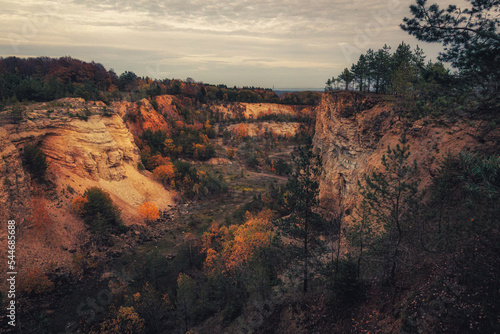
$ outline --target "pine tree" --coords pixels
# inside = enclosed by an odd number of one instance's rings
[[[391,285],[395,285],[397,267],[402,247],[402,242],[405,232],[408,228],[408,223],[411,217],[412,201],[416,196],[417,192],[417,187],[416,182],[408,180],[416,171],[416,162],[409,164],[408,160],[410,153],[408,141],[404,133],[400,139],[401,145],[397,144],[395,150],[388,147],[387,154],[382,157],[382,163],[384,170],[380,172],[374,172],[371,176],[365,175],[364,182],[361,186],[361,193],[370,210],[370,218],[376,222],[378,226],[383,227],[384,231],[380,246],[384,255],[384,259],[388,259],[390,267],[389,277]]]
[[[284,237],[294,240],[287,246],[290,257],[298,262],[302,270],[303,292],[307,294],[309,287],[309,280],[312,274],[319,266],[319,257],[324,251],[324,244],[320,237],[325,234],[325,221],[316,211],[319,204],[319,185],[318,178],[321,172],[321,160],[319,156],[313,153],[310,144],[299,148],[299,155],[294,160],[296,168],[286,186],[286,190],[284,198],[285,204],[289,209],[291,214],[275,222]]]
[[[345,68],[343,72],[340,74],[338,78],[343,81],[344,81],[345,85],[345,90],[348,90],[349,88],[350,83],[354,80],[354,74],[347,68]]]

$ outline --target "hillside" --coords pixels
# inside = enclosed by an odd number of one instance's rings
[[[442,175],[443,161],[462,152],[494,155],[498,150],[499,130],[486,121],[467,117],[428,117],[413,121],[401,116],[389,96],[342,91],[324,93],[318,107],[239,103],[201,103],[177,96],[163,95],[137,101],[93,102],[74,97],[48,102],[15,105],[0,113],[0,130],[2,219],[17,217],[19,232],[20,275],[26,277],[20,284],[21,297],[30,312],[51,318],[47,331],[59,330],[80,315],[77,311],[82,295],[99,293],[103,286],[119,286],[111,305],[122,310],[132,306],[150,325],[169,326],[179,333],[188,327],[196,333],[249,331],[259,333],[375,331],[389,332],[459,328],[470,323],[458,321],[467,309],[457,309],[445,299],[450,292],[466,306],[476,320],[495,309],[496,305],[467,296],[492,292],[487,280],[497,275],[493,269],[486,279],[464,278],[471,271],[455,264],[462,254],[456,249],[471,249],[471,240],[454,225],[470,214],[468,206],[458,209],[455,202],[443,200],[444,215],[439,222],[434,218],[433,186]],[[389,247],[357,228],[363,195],[358,184],[366,173],[384,172],[383,156],[399,143],[405,133],[411,161],[416,160],[418,168],[409,181],[418,180],[418,191],[422,191],[421,207],[403,233],[404,251],[395,273],[396,286],[387,281],[388,251],[377,251],[377,247]],[[322,159],[318,188],[320,211],[328,219],[325,248],[328,260],[310,281],[312,292],[304,295],[294,293],[299,280],[293,278],[294,268],[286,254],[288,239],[279,237],[269,244],[265,240],[274,234],[273,222],[290,216],[294,201],[289,181],[295,177],[291,154],[300,154],[296,147],[305,141],[314,130],[313,149]],[[101,240],[86,220],[75,212],[75,202],[89,187],[98,187],[107,192],[120,210],[126,232],[113,232]],[[43,181],[36,178],[26,160],[25,149],[33,144],[41,149],[47,160],[47,173]],[[440,295],[443,312],[447,312],[446,324],[438,324],[436,314],[423,300],[433,300],[437,283],[451,287]],[[98,326],[107,326],[118,316],[112,308],[102,308],[95,320],[81,326],[85,333]],[[136,211],[143,202],[153,202],[163,214],[153,222],[145,222]],[[475,270],[485,270],[495,253],[484,249],[474,265]],[[150,303],[161,306],[162,321],[148,318]],[[485,213],[472,218],[483,227],[492,209],[476,204]],[[373,215],[371,233],[384,239],[384,230]],[[163,292],[178,301],[174,308],[155,298]],[[488,229],[468,232],[494,239],[497,231]],[[437,233],[429,222],[437,222],[449,229],[447,235]],[[149,296],[138,304],[132,303],[125,295]],[[366,238],[364,247],[359,251],[359,236]],[[61,295],[53,300],[55,284]],[[474,328],[488,328],[480,320]],[[214,284],[224,291],[215,295]],[[424,235],[426,246],[417,243]],[[157,170],[168,167],[165,176]],[[262,254],[257,263],[252,254]],[[43,326],[25,314],[36,326]],[[40,309],[34,301],[44,303]]]

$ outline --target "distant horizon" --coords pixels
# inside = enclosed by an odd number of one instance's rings
[[[260,86],[244,85],[240,86],[236,85],[236,87],[239,88],[248,87],[252,87],[266,89],[270,89],[274,91],[282,92],[313,91],[323,91],[325,87],[264,87]],[[77,58],[70,55],[67,55],[59,57],[53,57],[41,55],[42,56],[27,56],[9,55],[3,56],[3,54],[0,58],[4,58],[15,57],[26,59],[31,58],[44,58],[44,57],[57,59],[65,57],[69,57],[75,59],[84,61],[88,63],[92,62],[99,63],[105,67],[108,71],[112,70],[115,71],[113,67],[108,67],[98,61],[92,60],[89,61]],[[201,82],[208,85],[224,85],[230,88],[234,87],[235,85],[231,85],[224,83],[218,83],[210,82],[198,81],[193,78],[196,82]],[[183,78],[156,78],[150,77],[152,79],[161,81],[166,79],[171,80],[177,80],[186,81],[189,77]],[[131,70],[126,70],[122,72],[115,72],[118,76],[126,71],[130,71]],[[140,77],[147,77],[149,76],[141,76],[134,72],[134,73]]]
[[[379,49],[386,43],[394,50],[403,40],[414,48],[418,45],[426,52],[427,60],[435,59],[442,46],[418,42],[398,27],[403,18],[410,15],[409,6],[415,1],[389,0],[382,2],[374,0],[343,0],[338,2],[322,1],[303,3],[293,0],[276,0],[264,2],[245,1],[238,3],[223,0],[215,3],[198,0],[183,2],[168,0],[139,3],[123,0],[98,2],[89,0],[60,3],[56,0],[30,0],[19,2],[12,0],[0,0],[3,12],[0,18],[0,56],[36,57],[45,56],[56,58],[67,55],[87,62],[94,61],[119,74],[127,71],[157,79],[190,77],[199,82],[218,83],[229,86],[282,87],[289,89],[301,89],[309,86],[321,91],[327,79],[336,76],[370,48]],[[438,0],[441,6],[447,5],[449,0]]]

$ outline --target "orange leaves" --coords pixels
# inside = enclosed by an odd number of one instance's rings
[[[159,217],[159,211],[157,206],[153,203],[147,202],[142,203],[137,209],[138,214],[146,223],[150,223],[156,221]]]
[[[133,306],[128,307],[122,306],[118,310],[112,309],[111,313],[111,317],[106,320],[100,325],[100,329],[99,333],[115,334],[122,333],[140,333],[144,331],[144,326],[145,321],[139,315]]]
[[[166,157],[162,157],[161,155],[157,154],[158,155],[151,156],[147,161],[147,166],[146,166],[149,170],[153,170],[158,167],[162,165],[166,165],[171,164],[171,162],[170,158]]]
[[[82,216],[84,212],[84,206],[88,201],[89,200],[85,197],[79,196],[75,198],[74,198],[71,205],[71,208],[75,214],[76,213],[78,216]]]
[[[205,264],[204,262],[205,269],[212,270],[215,268],[215,263],[218,257],[218,252],[211,248],[208,248],[206,251],[206,255]]]
[[[227,255],[225,263],[228,270],[232,270],[236,269],[241,265],[250,261],[254,253],[270,244],[274,235],[272,229],[271,218],[272,214],[270,210],[265,210],[254,216],[247,213],[247,221],[236,230],[230,253]]]
[[[174,166],[169,160],[169,163],[156,167],[153,171],[153,175],[157,180],[165,185],[169,185],[172,186],[174,185],[175,175],[175,171]]]
[[[196,159],[200,159],[202,157],[206,156],[206,151],[207,149],[205,145],[204,144],[200,144],[194,143],[193,146],[194,156]]]
[[[231,225],[230,227],[220,226],[216,223],[212,224],[210,230],[204,233],[202,237],[202,251],[206,253],[205,269],[211,271],[218,269],[222,271],[232,272],[249,263],[253,256],[261,249],[270,245],[274,236],[273,227],[271,220],[272,214],[270,210],[265,210],[257,215],[252,215],[247,213],[246,222],[241,226]]]
[[[182,121],[178,120],[179,121],[175,121],[175,126],[180,129],[182,129],[185,125]]]
[[[164,150],[165,154],[170,155],[176,152],[176,147],[174,143],[173,139],[169,138],[166,138],[164,142]]]
[[[244,138],[248,136],[248,127],[246,124],[242,123],[241,122],[238,126],[233,129],[233,134],[238,138]]]

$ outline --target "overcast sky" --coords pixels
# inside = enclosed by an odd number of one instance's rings
[[[409,15],[409,5],[415,1],[399,0],[252,0],[229,1],[225,0],[71,0],[63,1],[31,0],[0,0],[0,56],[43,56],[56,57],[67,56],[101,63],[108,69],[112,68],[119,74],[126,70],[130,70],[141,76],[185,79],[189,77],[208,83],[275,88],[322,88],[327,78],[337,74],[370,48],[378,49],[386,43],[394,48],[403,40],[415,47],[417,41],[399,28],[402,18]],[[434,59],[441,46],[417,42],[428,54],[428,59]],[[449,4],[446,0],[429,1],[444,5]]]

